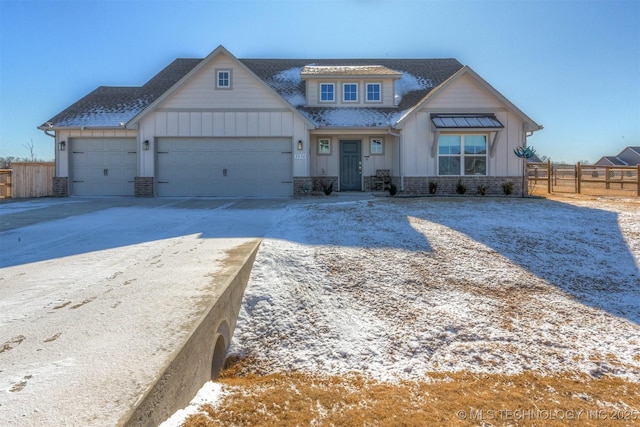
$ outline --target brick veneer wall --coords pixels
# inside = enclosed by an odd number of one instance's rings
[[[333,191],[338,191],[338,176],[315,176],[313,177],[293,177],[293,197],[297,198],[312,195],[323,195],[323,187],[333,184]]]
[[[69,197],[68,177],[53,177],[52,186],[52,192],[53,197]]]
[[[486,187],[486,195],[504,195],[502,184],[511,181],[513,184],[513,191],[512,195],[520,195],[522,187],[522,177],[504,177],[482,176],[437,176],[433,177],[404,177],[404,194],[409,195],[429,195],[429,182],[437,183],[437,190],[436,195],[456,195],[456,189],[459,179],[466,187],[466,191],[465,195],[474,195],[478,194],[477,187],[483,185]]]
[[[154,177],[134,177],[134,193],[136,197],[154,197]]]

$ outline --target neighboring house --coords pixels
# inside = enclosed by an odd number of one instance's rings
[[[487,184],[490,192],[499,193],[501,183],[511,179],[516,187],[521,184],[522,162],[512,153],[515,147],[526,145],[527,136],[542,128],[468,67],[453,59],[237,59],[221,45],[204,59],[177,59],[141,87],[100,87],[38,127],[56,139],[56,175],[54,182],[55,195],[215,196],[298,196],[332,182],[336,191],[370,191],[377,170],[388,170],[394,185],[405,194],[428,194],[429,181],[438,182],[438,193],[454,193],[459,178],[469,188]]]
[[[595,163],[596,165],[605,166],[635,166],[640,164],[640,147],[627,147],[616,156],[604,156]]]

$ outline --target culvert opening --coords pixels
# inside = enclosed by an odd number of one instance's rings
[[[211,379],[213,380],[217,378],[223,368],[226,357],[226,347],[224,338],[221,334],[217,340],[215,344],[211,367]]]

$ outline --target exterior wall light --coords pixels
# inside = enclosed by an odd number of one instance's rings
[[[58,145],[59,147],[59,151],[65,151],[66,143],[64,140],[62,141],[60,141]]]
[[[298,150],[302,150],[303,148],[303,144],[302,140],[299,140],[298,143]]]
[[[149,150],[149,141],[147,140],[146,139],[143,143],[143,150]]]

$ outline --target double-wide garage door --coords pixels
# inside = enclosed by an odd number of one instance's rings
[[[69,148],[71,152],[70,164],[71,170],[71,194],[79,196],[134,196],[134,179],[137,171],[136,164],[137,158],[135,138],[74,138],[69,141]]]
[[[157,141],[157,192],[159,196],[292,196],[292,141],[286,138],[160,138]]]

